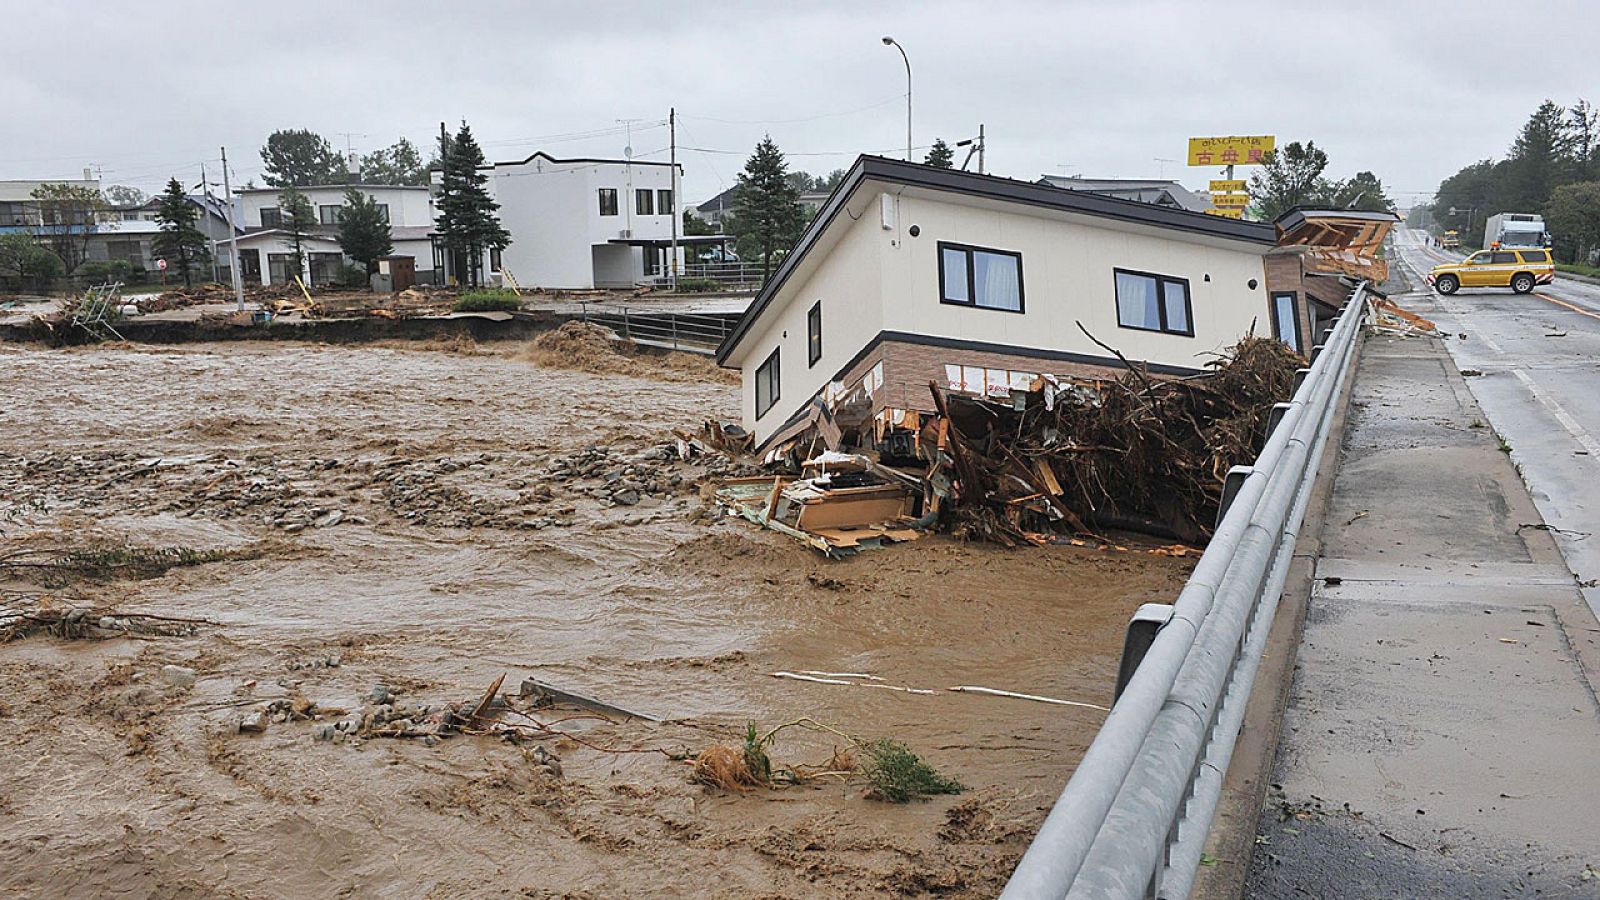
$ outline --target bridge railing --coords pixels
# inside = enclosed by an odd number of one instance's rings
[[[1008,882],[1003,899],[1042,898],[1185,898],[1192,886],[1270,626],[1286,579],[1296,537],[1318,474],[1318,463],[1349,378],[1366,306],[1367,284],[1362,282],[1313,353],[1292,400],[1273,410],[1278,421],[1253,465],[1232,470],[1215,534],[1162,625],[1120,692],[1104,724]]]

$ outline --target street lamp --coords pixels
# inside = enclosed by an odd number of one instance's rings
[[[909,60],[903,47],[892,36],[885,36],[881,39],[884,45],[893,46],[900,52],[905,63],[907,78],[907,132],[906,155],[907,162],[912,160],[912,75]]]

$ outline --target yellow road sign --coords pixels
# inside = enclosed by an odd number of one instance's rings
[[[1214,194],[1212,196],[1213,205],[1219,208],[1246,208],[1249,204],[1249,197],[1245,194]]]
[[[1252,136],[1202,137],[1189,139],[1188,166],[1253,165],[1262,163],[1262,156],[1275,148],[1275,137],[1270,135]]]
[[[1205,214],[1234,219],[1242,219],[1244,212],[1244,208],[1216,208],[1205,210]]]
[[[1247,184],[1245,180],[1209,180],[1209,190],[1214,193],[1243,192],[1247,191]]]

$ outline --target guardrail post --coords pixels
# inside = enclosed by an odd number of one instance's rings
[[[1125,640],[1114,692],[1114,698],[1120,698],[1121,694],[1155,639],[1158,632],[1171,618],[1174,608],[1171,604],[1147,603],[1140,606],[1131,617],[1126,629]]]
[[[623,319],[623,338],[631,340],[630,322],[628,310],[626,306],[622,307]]]
[[[1275,403],[1269,412],[1267,427],[1267,434],[1269,435],[1275,431],[1292,405],[1286,402]]]
[[[1247,478],[1255,471],[1253,466],[1232,466],[1226,474],[1216,519],[1216,527],[1220,525]]]
[[[1325,344],[1319,343],[1313,347],[1309,356],[1309,361],[1314,364],[1318,358],[1326,349]]]
[[[1297,393],[1304,382],[1309,375],[1311,370],[1308,368],[1301,368],[1296,370],[1294,377],[1294,391]]]
[[[671,332],[672,346],[674,350],[678,350],[678,320],[676,315],[669,315],[669,319],[671,323]]]

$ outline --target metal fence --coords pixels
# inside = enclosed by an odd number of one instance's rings
[[[638,344],[668,349],[713,355],[739,318],[738,313],[680,313],[654,309],[646,310],[619,305],[585,303],[582,307],[582,319],[611,329],[623,338]]]
[[[1361,284],[1316,348],[1291,402],[1275,409],[1278,422],[1253,465],[1230,471],[1227,499],[1213,538],[1075,772],[1007,884],[1002,898],[1183,898],[1189,895],[1293,551],[1296,536],[1317,477],[1318,464],[1345,385],[1351,376],[1360,323],[1366,312],[1366,283]]]
[[[731,292],[751,292],[759,289],[763,281],[763,267],[758,263],[734,261],[704,263],[690,262],[684,264],[678,274],[679,281],[715,281],[717,290]],[[649,278],[654,284],[663,285],[670,283],[670,274],[659,273]]]

